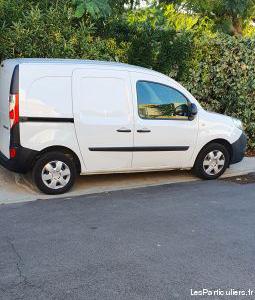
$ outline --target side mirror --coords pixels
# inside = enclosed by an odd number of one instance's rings
[[[191,120],[193,120],[196,115],[197,115],[198,111],[196,104],[192,103],[191,103],[189,107],[189,115]]]

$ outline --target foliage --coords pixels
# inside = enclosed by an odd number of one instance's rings
[[[73,17],[74,11],[71,5],[65,4],[66,0],[58,1],[52,1],[50,5],[43,6],[41,0],[39,5],[33,5],[32,1],[27,1],[26,7],[18,6],[15,1],[9,1],[13,6],[2,6],[2,11],[0,3],[0,12],[1,20],[8,20],[10,15],[15,16],[12,23],[2,22],[0,29],[0,56],[1,60],[14,57],[47,57],[99,59],[112,60],[126,60],[126,55],[124,50],[127,46],[122,43],[117,44],[114,38],[103,39],[94,34],[95,29],[92,23],[88,20],[77,21]]]
[[[134,11],[130,11],[118,18],[113,19],[108,25],[105,30],[107,36],[115,36],[118,42],[122,41],[128,43],[127,54],[129,63],[153,69],[166,74],[178,80],[186,70],[187,63],[191,55],[193,47],[193,41],[196,35],[202,32],[207,32],[210,36],[210,22],[206,19],[199,18],[195,19],[185,14],[178,12],[174,9],[173,5],[167,6],[152,6],[147,8]]]
[[[126,19],[130,46],[128,53],[128,59],[129,63],[139,65],[159,71],[173,77],[179,78],[184,71],[185,62],[188,58],[190,56],[192,36],[186,31],[178,31],[169,23],[171,23],[165,14],[163,13],[161,8],[152,7],[152,8],[128,14]]]
[[[254,51],[255,43],[255,39],[239,38],[234,38],[227,36],[220,36],[220,37],[209,39],[205,38],[200,40],[195,46],[193,58],[190,67],[190,71],[187,77],[183,78],[184,84],[197,98],[206,108],[220,113],[225,114],[239,118],[244,122],[246,132],[249,137],[249,147],[255,149],[255,76],[255,55]],[[196,57],[196,52],[199,48],[200,57]]]
[[[82,18],[85,14],[89,14],[93,19],[97,19],[101,17],[105,17],[109,16],[111,12],[111,8],[109,4],[108,0],[73,0],[73,4],[76,8],[75,13],[75,17],[78,18]]]
[[[73,0],[73,4],[76,9],[75,12],[75,17],[78,18],[82,18],[83,16],[87,14],[89,15],[94,19],[102,18],[106,18],[110,15],[112,11],[114,12],[121,13],[127,8],[133,9],[139,5],[141,1],[139,0]]]
[[[216,16],[227,16],[236,17],[240,16],[242,19],[246,19],[254,15],[255,5],[255,1],[253,0],[213,0],[215,1],[207,0],[202,1],[196,0],[184,0],[185,4],[189,7],[193,9],[194,11],[201,12],[208,15],[211,14]]]
[[[246,26],[249,26],[251,18],[255,16],[255,0],[202,0],[174,0],[170,2],[174,2],[178,4],[185,10],[201,14],[202,16],[206,16],[214,20],[217,29],[222,31],[228,33],[235,35],[242,35],[244,30]],[[169,0],[164,0],[167,2]]]

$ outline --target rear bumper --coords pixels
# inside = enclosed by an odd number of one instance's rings
[[[234,164],[238,163],[243,160],[247,147],[247,138],[245,134],[243,133],[239,139],[234,143],[232,145],[232,155],[231,159],[230,164]]]
[[[21,173],[27,173],[32,167],[32,165],[36,156],[38,152],[34,150],[28,149],[20,146],[15,148],[16,150],[16,157],[12,159],[8,159],[5,155],[0,152],[0,164],[7,169],[14,172]]]

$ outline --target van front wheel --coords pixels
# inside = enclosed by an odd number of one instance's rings
[[[58,152],[51,152],[43,154],[37,161],[33,169],[33,178],[35,183],[40,190],[44,193],[53,195],[62,194],[70,190],[75,182],[77,172],[75,164],[73,160],[66,155],[62,153]]]
[[[219,178],[220,176],[224,174],[229,165],[230,159],[230,155],[228,151],[225,146],[222,145],[217,143],[212,143],[203,149],[202,149],[197,158],[193,169],[194,174],[203,179],[211,180]]]

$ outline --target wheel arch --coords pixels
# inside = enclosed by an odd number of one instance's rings
[[[43,154],[51,152],[60,152],[65,154],[69,156],[74,160],[77,170],[78,173],[82,172],[81,171],[81,163],[79,158],[75,152],[69,148],[64,146],[52,146],[45,148],[37,153],[36,157],[34,159],[32,165],[32,169],[35,163]]]
[[[211,144],[216,143],[220,144],[224,146],[225,146],[225,147],[229,153],[230,157],[230,162],[233,156],[233,149],[231,143],[224,139],[219,138],[221,139],[216,139],[212,140],[203,146],[197,155],[195,162],[195,164],[198,157],[201,152],[202,151]]]

